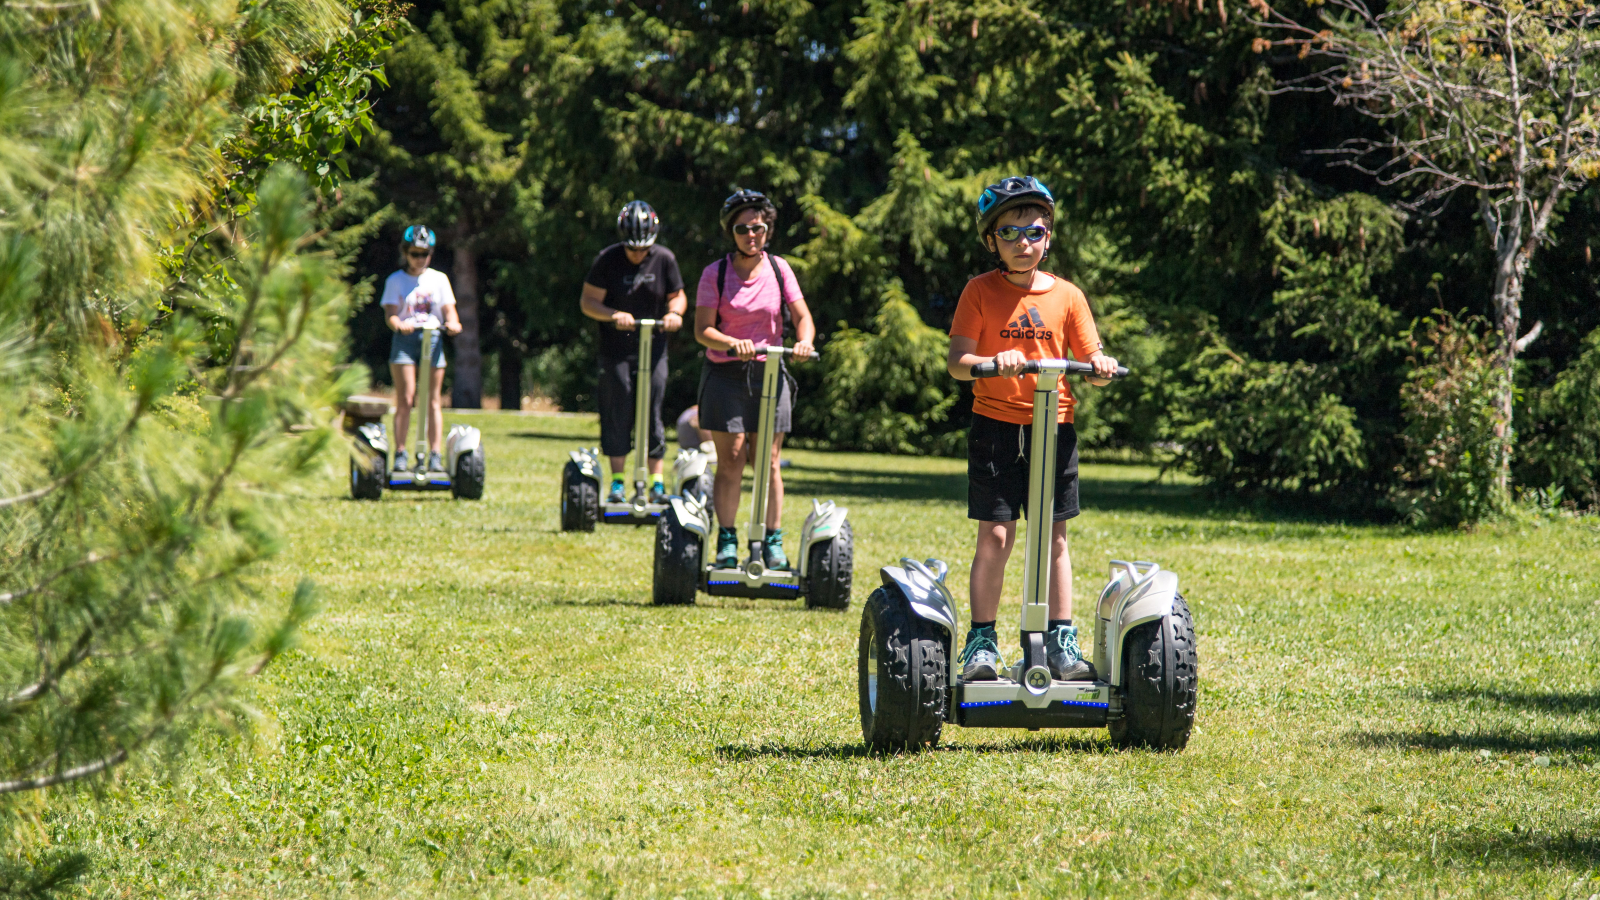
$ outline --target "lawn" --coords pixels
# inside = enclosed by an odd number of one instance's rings
[[[649,606],[651,531],[623,528],[568,535],[557,531],[557,475],[568,450],[598,434],[593,416],[452,415],[486,429],[489,483],[482,503],[393,494],[376,504],[347,501],[341,479],[294,511],[288,545],[269,575],[282,592],[304,574],[320,583],[326,604],[297,651],[270,669],[252,699],[261,714],[251,741],[205,739],[120,773],[101,799],[65,799],[45,824],[56,841],[91,853],[90,897],[290,897],[1587,897],[1600,891],[1600,684],[1594,665],[1600,628],[1600,529],[1595,520],[1534,520],[1467,533],[1426,533],[1243,505],[1219,507],[1193,488],[1131,465],[1083,468],[1084,515],[1070,525],[1080,611],[1087,611],[1111,557],[1152,559],[1179,573],[1199,627],[1202,677],[1198,724],[1188,750],[1175,754],[1112,751],[1103,731],[1021,733],[948,729],[936,752],[878,758],[861,751],[854,663],[859,608],[882,566],[908,554],[945,557],[963,598],[974,529],[965,518],[963,461],[794,451],[785,524],[794,536],[813,495],[849,505],[856,539],[856,593],[849,613],[806,612],[796,603],[705,598],[687,609]],[[1021,567],[1017,553],[1000,631],[1014,636]]]

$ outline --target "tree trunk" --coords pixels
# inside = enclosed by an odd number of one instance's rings
[[[454,338],[455,355],[451,395],[453,408],[481,408],[482,390],[482,363],[479,322],[479,287],[476,251],[465,236],[470,232],[466,222],[458,224],[453,250],[453,288],[457,303],[457,311],[462,327],[461,333]]]
[[[521,409],[523,360],[523,356],[514,336],[510,331],[508,322],[507,332],[499,343],[499,366],[500,380],[499,391],[502,410],[516,410]]]
[[[1520,303],[1527,258],[1523,249],[1521,221],[1519,214],[1515,223],[1501,225],[1496,243],[1496,264],[1492,298],[1495,322],[1501,333],[1501,349],[1499,363],[1504,371],[1504,381],[1498,401],[1500,420],[1496,430],[1502,442],[1499,486],[1502,491],[1508,490],[1512,449],[1511,427],[1514,413],[1514,376],[1521,317]]]

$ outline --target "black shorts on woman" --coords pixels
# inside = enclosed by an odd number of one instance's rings
[[[988,522],[1009,522],[1024,518],[1029,485],[1032,425],[1008,423],[974,412],[968,438],[969,518]],[[1079,515],[1078,452],[1075,429],[1072,423],[1063,422],[1058,425],[1057,461],[1052,521],[1059,522]]]

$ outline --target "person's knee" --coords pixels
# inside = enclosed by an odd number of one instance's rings
[[[986,523],[979,528],[977,542],[977,551],[980,556],[989,557],[999,556],[1004,557],[1008,556],[1012,546],[1014,531],[998,523]]]

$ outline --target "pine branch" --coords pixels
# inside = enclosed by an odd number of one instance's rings
[[[0,509],[40,499],[69,484],[96,464],[114,447],[133,430],[146,411],[147,403],[142,395],[138,400],[132,415],[129,420],[115,437],[104,444],[75,468],[49,484],[34,490],[7,498],[0,498]]]
[[[18,592],[0,593],[0,604],[9,604],[45,590],[52,583],[65,575],[88,566],[119,558],[125,554],[121,551],[107,555],[102,555],[92,550],[83,560],[63,567],[33,586]]]
[[[69,769],[49,776],[0,782],[0,794],[41,789],[66,783],[96,774],[125,762],[129,755],[129,749],[119,749],[113,753],[96,761]]]

